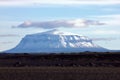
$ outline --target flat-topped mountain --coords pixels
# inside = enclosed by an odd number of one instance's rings
[[[79,52],[90,51],[103,52],[108,50],[106,49],[105,49],[93,43],[91,39],[87,38],[87,37],[76,34],[65,32],[60,31],[55,29],[56,30],[52,30],[40,33],[28,35],[25,36],[16,47],[10,50],[9,50],[5,52],[12,53],[42,53],[40,52],[48,53],[58,53],[65,52],[63,53],[68,52],[66,53],[73,52]]]

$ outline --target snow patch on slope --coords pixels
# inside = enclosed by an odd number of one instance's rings
[[[29,52],[27,53],[34,52],[54,52],[52,53],[56,52],[54,53],[59,52],[75,52],[90,51],[102,51],[102,50],[104,51],[105,49],[101,47],[100,47],[92,42],[92,40],[84,36],[82,36],[75,34],[64,32],[59,31],[55,29],[56,30],[52,30],[45,32],[35,34],[27,35],[26,35],[16,47],[10,50],[7,51],[10,52]]]

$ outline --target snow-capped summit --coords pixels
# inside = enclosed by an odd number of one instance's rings
[[[9,50],[5,52],[12,53],[38,53],[42,52],[47,53],[52,53],[50,52],[54,53],[67,52],[76,52],[91,51],[98,51],[98,52],[102,51],[106,51],[107,50],[93,43],[92,40],[84,36],[79,36],[81,35],[65,32],[63,32],[55,29],[53,30],[52,30],[40,33],[28,35],[26,35],[16,47],[10,50]]]
[[[39,35],[44,34],[48,35],[46,34],[51,35],[79,35],[77,34],[76,34],[68,32],[64,32],[57,29],[52,29],[54,30],[51,30],[44,32],[36,34],[34,35]]]

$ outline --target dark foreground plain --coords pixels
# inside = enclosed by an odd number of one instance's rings
[[[46,67],[50,66],[63,67],[120,67],[120,53],[118,52],[105,52],[101,53],[95,52],[86,52],[82,53],[68,53],[52,54],[54,53],[46,54],[41,54],[43,53],[38,54],[34,53],[34,54],[25,53],[17,54],[18,53],[14,54],[10,54],[4,53],[2,54],[1,52],[0,57],[0,67],[27,67],[25,66],[30,67],[43,67],[48,66]]]
[[[0,68],[0,80],[120,80],[120,68],[116,68],[100,67],[8,67],[10,68],[6,67],[2,68],[4,67]]]
[[[113,53],[108,52],[104,53],[90,52],[87,52],[83,53],[71,53],[67,54],[63,53],[59,54],[30,54],[26,53],[22,54],[13,54],[1,53],[0,56],[0,80],[120,80],[120,53],[118,52],[111,52]]]

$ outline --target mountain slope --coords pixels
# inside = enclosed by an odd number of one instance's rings
[[[93,43],[92,40],[84,36],[82,36],[75,34],[63,32],[56,30],[51,30],[49,31],[35,34],[27,35],[26,35],[16,47],[10,50],[9,50],[5,52],[12,53],[35,53],[33,52],[37,53],[42,52],[49,53],[53,52],[51,53],[69,52],[78,52],[89,51],[93,51],[102,52],[107,50]]]

